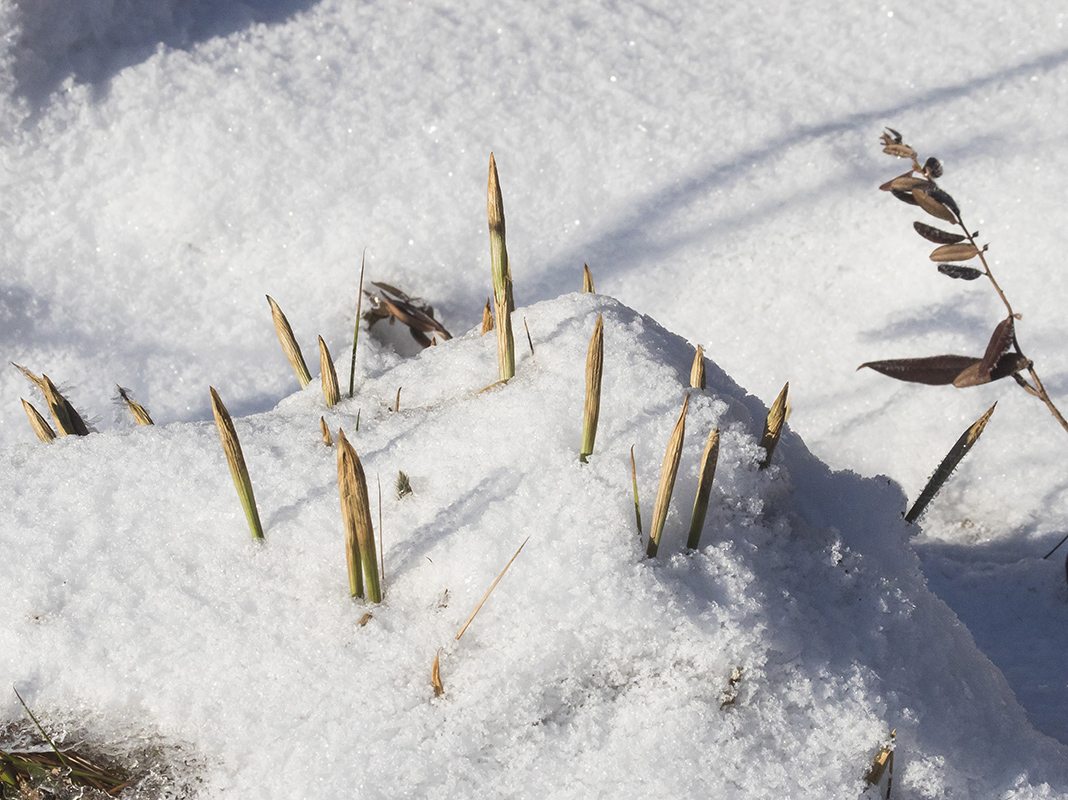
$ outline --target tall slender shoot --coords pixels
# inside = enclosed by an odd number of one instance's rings
[[[302,390],[311,382],[311,376],[300,349],[287,318],[278,305],[271,296],[266,295],[271,309],[273,322],[276,333],[284,353],[300,383]]]
[[[512,292],[512,280],[506,245],[505,220],[504,208],[495,159],[491,152],[490,158],[487,197],[488,224],[490,237],[491,265],[494,292],[493,297],[498,350],[499,381],[509,381],[515,374],[514,340],[510,315],[514,307]]]
[[[365,593],[370,601],[377,603],[382,601],[382,594],[371,514],[369,504],[367,483],[362,464],[355,450],[345,436],[343,430],[339,430],[337,441],[338,459],[338,482],[340,503],[345,531],[346,559],[349,579],[350,597],[363,597]]]
[[[586,363],[585,382],[586,387],[580,458],[581,463],[588,463],[588,457],[593,453],[597,431],[601,398],[601,388],[604,356],[603,345],[603,318],[600,314],[589,344]]]
[[[354,385],[357,348],[361,316],[366,251],[365,247],[361,260],[361,266],[358,290],[357,295],[357,306],[355,319],[350,369],[350,382],[348,395],[350,399],[354,396]]]
[[[253,538],[259,540],[263,539],[264,535],[258,512],[248,471],[233,422],[219,395],[213,387],[209,387],[214,417],[230,472]]]
[[[703,455],[699,471],[699,482],[691,518],[691,525],[686,548],[692,550],[698,549],[708,509],[710,493],[718,460],[720,434],[717,427],[709,435]]]
[[[654,508],[647,551],[647,557],[656,557],[667,516],[681,457],[685,433],[685,423],[690,397],[687,395],[677,421],[670,437],[662,466],[659,486]]]

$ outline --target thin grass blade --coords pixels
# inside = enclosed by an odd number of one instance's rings
[[[636,468],[634,454],[634,446],[632,445],[630,452],[630,457],[632,477],[633,497],[637,530],[639,535],[639,540],[643,535],[643,529],[641,520],[639,496],[636,475]]]
[[[351,399],[354,395],[354,383],[358,340],[361,315],[366,251],[365,247],[361,260],[361,267],[357,297],[357,306],[354,327],[353,343],[351,356],[350,373],[349,398]]]
[[[527,543],[530,537],[528,536],[523,542],[502,570],[458,633],[455,638],[459,640],[472,622],[492,592],[498,584]]]

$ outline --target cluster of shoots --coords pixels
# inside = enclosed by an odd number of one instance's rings
[[[20,398],[25,412],[34,432],[42,442],[51,442],[58,436],[76,435],[81,436],[88,435],[90,431],[83,418],[47,375],[37,375],[28,369],[17,364],[13,364],[42,394],[55,424],[54,429],[37,409],[27,400]],[[151,426],[153,422],[147,410],[140,404],[133,400],[127,389],[117,385],[119,400],[128,408],[138,425]]]
[[[1014,310],[992,271],[987,255],[989,244],[979,242],[979,233],[966,226],[959,204],[936,183],[943,174],[943,166],[937,158],[928,158],[922,162],[915,149],[903,142],[901,133],[888,128],[881,138],[884,153],[911,163],[907,171],[883,184],[880,189],[950,226],[950,230],[921,221],[914,222],[913,227],[918,235],[935,246],[928,256],[940,273],[952,279],[970,281],[985,278],[1004,306],[1006,316],[995,324],[982,357],[950,354],[867,362],[861,365],[896,379],[932,385],[952,385],[958,388],[972,387],[1009,377],[1030,394],[1041,400],[1067,432],[1068,423],[1054,404],[1036,371],[1033,361],[1024,354],[1016,334],[1016,323],[1021,317]],[[978,437],[993,411],[993,407],[965,432],[935,473],[906,518],[915,521],[948,478],[957,464]]]

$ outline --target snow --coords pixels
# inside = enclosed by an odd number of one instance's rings
[[[1060,555],[1041,560],[1068,530],[1065,435],[1041,404],[1008,381],[963,390],[898,383],[856,366],[880,358],[981,352],[1003,311],[990,288],[938,276],[911,224],[921,214],[874,189],[904,168],[878,151],[884,124],[947,165],[942,183],[990,245],[991,264],[1018,312],[1018,336],[1056,401],[1068,395],[1062,217],[1068,169],[1057,112],[1066,99],[1064,13],[1044,3],[875,4],[682,5],[504,4],[93,0],[77,4],[0,0],[0,232],[0,326],[5,358],[52,377],[98,432],[40,445],[17,398],[43,404],[16,369],[0,370],[1,674],[63,738],[134,753],[159,746],[173,763],[173,793],[201,796],[495,796],[860,797],[865,769],[892,729],[898,730],[893,797],[1068,797],[1066,584]],[[283,307],[310,363],[322,334],[346,386],[360,256],[366,247],[368,276],[425,298],[457,339],[418,354],[382,322],[361,334],[356,397],[328,410],[316,383],[299,392],[272,330],[266,293]],[[383,489],[386,603],[374,608],[347,599],[334,452],[318,439],[319,416],[346,433]],[[535,355],[517,328],[518,374],[508,385],[478,394],[496,379],[494,340],[475,331],[490,287],[484,197],[489,152],[500,168],[519,321],[529,323]],[[681,470],[660,556],[647,560],[634,528],[628,457],[633,444],[647,526],[666,440],[681,405],[696,344],[709,355],[709,388],[692,396]],[[216,386],[236,421],[267,533],[262,547],[250,541],[211,419],[208,385]],[[959,434],[996,400],[988,429],[917,528],[900,517]],[[605,315],[604,398],[596,450],[588,465],[578,464],[585,350],[598,314]],[[701,551],[683,553],[703,441],[716,424],[724,437]],[[792,414],[771,470],[757,470],[765,405],[790,381]],[[526,536],[531,540],[459,643],[452,637]],[[158,425],[138,429],[114,400],[116,382],[130,388]],[[22,706],[0,692],[0,730],[22,725]],[[429,668],[440,647],[445,695],[434,698]],[[391,489],[398,470],[409,474],[415,494],[398,501]],[[590,264],[599,295],[580,295],[582,263]],[[735,703],[722,705],[734,668],[743,668]]]

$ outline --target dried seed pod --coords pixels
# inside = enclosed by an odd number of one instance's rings
[[[965,241],[966,237],[963,235],[942,230],[918,221],[913,223],[915,229],[918,234],[929,241],[938,244],[956,244]]]
[[[934,197],[935,189],[916,189],[912,191],[912,195],[918,205],[931,215],[949,222],[957,223],[957,217],[951,209]]]
[[[978,358],[956,355],[942,355],[932,357],[896,359],[862,363],[858,369],[866,367],[898,380],[921,383],[929,385],[951,385],[957,377],[967,369],[981,362]]]
[[[975,257],[980,253],[979,249],[970,243],[945,244],[935,249],[930,255],[931,260],[937,262],[942,262],[965,261]]]
[[[924,171],[931,179],[936,179],[942,176],[943,172],[943,168],[941,163],[936,157],[929,157],[924,164]]]
[[[937,266],[939,272],[951,278],[969,281],[977,279],[984,274],[980,269],[955,264],[941,263]]]
[[[883,150],[884,153],[900,158],[904,158],[915,159],[917,154],[910,146],[898,143],[892,143],[885,146]]]

